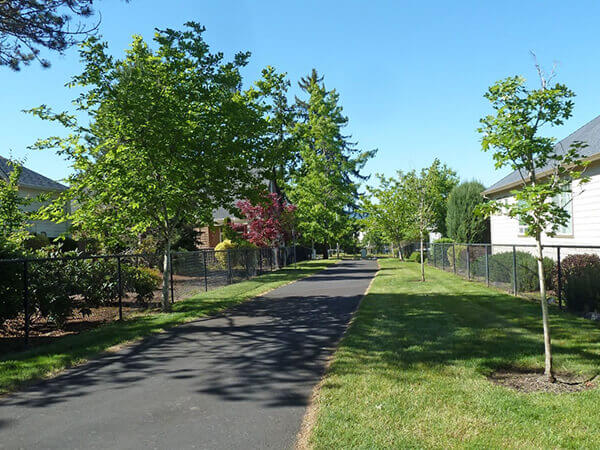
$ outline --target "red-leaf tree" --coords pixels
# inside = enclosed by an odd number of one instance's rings
[[[265,196],[264,199],[254,206],[249,200],[238,201],[236,205],[240,210],[248,222],[243,233],[243,238],[260,247],[273,247],[284,243],[290,239],[293,223],[293,217],[296,206],[287,202],[274,192]]]

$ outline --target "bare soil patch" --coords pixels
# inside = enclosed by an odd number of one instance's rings
[[[491,382],[517,391],[527,393],[542,392],[558,394],[577,392],[592,389],[596,387],[595,378],[585,378],[568,373],[562,373],[556,374],[556,381],[552,383],[547,380],[542,371],[536,370],[526,370],[515,368],[510,369],[502,369],[494,372],[487,378]]]

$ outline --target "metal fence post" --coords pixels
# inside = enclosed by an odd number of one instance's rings
[[[468,243],[466,247],[467,261],[467,275],[469,281],[471,279],[470,260],[470,247]]]
[[[232,282],[232,272],[231,263],[231,259],[230,252],[232,251],[228,249],[227,252],[227,261],[228,275],[227,273],[228,283],[231,284]]]
[[[456,258],[455,249],[455,245],[454,243],[452,244],[453,250],[453,269],[455,276],[457,273]]]
[[[28,346],[29,342],[29,286],[29,273],[28,261],[26,258],[23,263],[23,296],[24,318],[24,333],[25,345]]]
[[[174,302],[174,287],[173,268],[173,254],[174,253],[170,252],[169,264],[170,276],[170,282],[171,300],[172,305]]]
[[[557,289],[558,291],[557,295],[558,299],[559,307],[562,311],[562,279],[561,256],[561,248],[559,245],[557,248]]]
[[[119,320],[121,321],[123,320],[122,303],[122,285],[121,264],[121,257],[117,256],[118,281],[118,302],[119,316]]]
[[[208,289],[207,278],[207,259],[206,250],[203,250],[203,265],[204,277],[204,281],[205,291],[209,290]]]
[[[249,255],[250,250],[249,249],[245,249],[245,260],[246,274],[246,278],[249,279],[251,275],[250,274]]]
[[[517,273],[516,250],[516,246],[513,245],[513,295],[517,295],[518,291],[517,278]]]
[[[486,284],[489,288],[490,282],[490,278],[489,265],[489,261],[488,246],[486,245],[484,246],[485,252],[485,260],[486,280]]]

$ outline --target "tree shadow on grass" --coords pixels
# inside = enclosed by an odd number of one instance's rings
[[[498,294],[483,295],[477,294],[436,294],[395,295],[391,294],[369,294],[364,303],[343,346],[350,356],[338,360],[332,368],[333,372],[341,375],[358,373],[376,368],[401,376],[404,370],[416,367],[474,366],[483,375],[497,369],[517,365],[522,361],[536,359],[542,364],[544,352],[542,334],[541,316],[538,306],[509,296]],[[597,372],[600,361],[600,328],[595,324],[567,314],[552,314],[551,321],[555,361],[568,360],[586,372]]]

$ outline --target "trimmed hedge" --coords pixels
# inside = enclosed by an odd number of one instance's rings
[[[562,284],[562,289],[568,310],[580,312],[588,312],[597,310],[600,305],[600,257],[594,254],[579,254],[566,256],[561,262]],[[553,274],[553,278],[556,285],[558,284],[558,272],[556,268]]]
[[[539,282],[538,275],[537,260],[532,254],[521,251],[516,251],[517,277],[517,290],[521,292],[527,292],[539,290]],[[490,281],[495,282],[512,283],[513,279],[513,253],[511,251],[488,255]],[[551,258],[544,258],[543,261],[546,285],[548,289],[552,289],[552,274],[556,263]],[[472,269],[474,273],[481,274],[485,274],[485,255],[475,259],[472,263]]]

